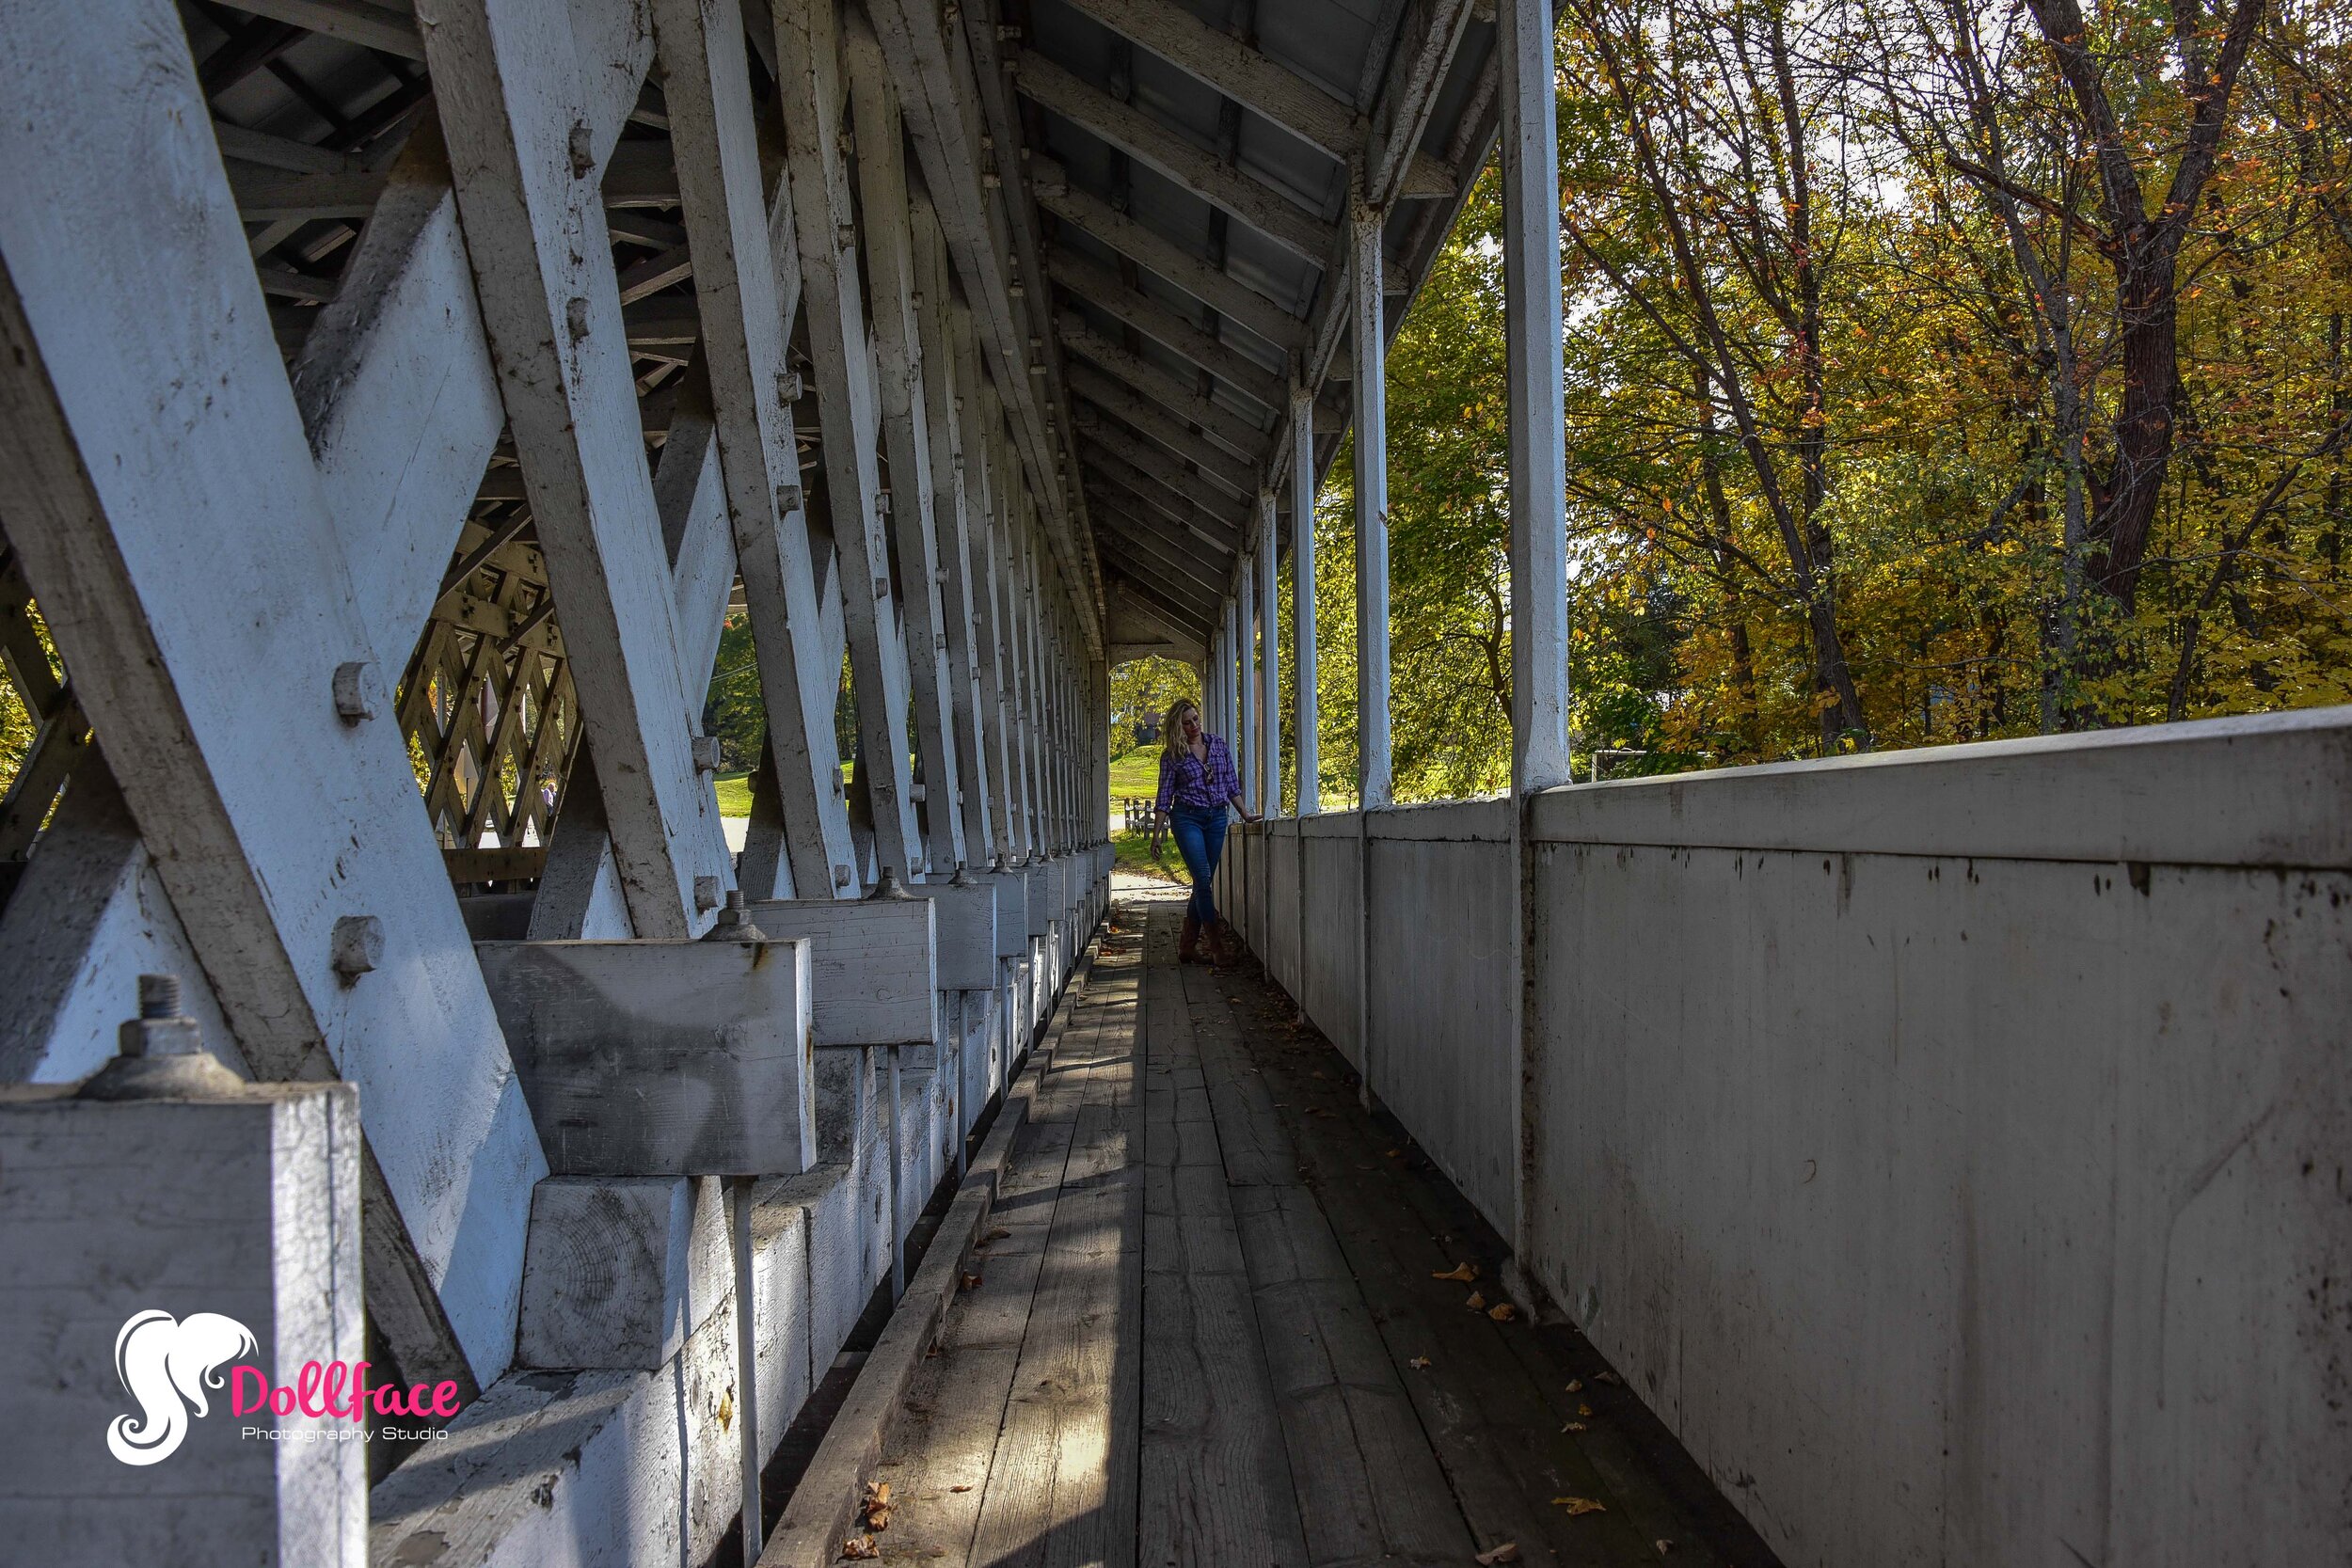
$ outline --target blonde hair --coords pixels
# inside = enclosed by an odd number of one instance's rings
[[[1172,765],[1184,747],[1181,736],[1182,716],[1188,710],[1197,716],[1200,713],[1200,705],[1194,698],[1181,697],[1171,704],[1165,715],[1162,725],[1163,748],[1163,768]]]

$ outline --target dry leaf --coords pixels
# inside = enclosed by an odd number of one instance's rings
[[[1520,1560],[1520,1553],[1515,1542],[1508,1542],[1500,1544],[1488,1551],[1477,1554],[1474,1560],[1483,1565],[1514,1563]]]
[[[1426,1370],[1433,1364],[1428,1356],[1417,1356],[1409,1359],[1407,1366],[1414,1370]]]
[[[1512,1303],[1505,1301],[1492,1307],[1487,1314],[1492,1320],[1500,1323],[1512,1321],[1516,1315],[1516,1307]]]
[[[982,1276],[977,1274],[966,1273],[960,1275],[960,1288],[964,1291],[970,1291],[978,1288],[983,1282]]]
[[[1602,1512],[1606,1512],[1605,1505],[1596,1499],[1571,1496],[1565,1496],[1552,1498],[1553,1504],[1565,1506],[1571,1516]]]
[[[1459,1263],[1453,1271],[1432,1273],[1432,1278],[1441,1280],[1449,1280],[1468,1283],[1476,1280],[1479,1276],[1479,1271],[1475,1265],[1468,1262]]]
[[[1622,1379],[1613,1371],[1605,1370],[1597,1374],[1596,1381],[1614,1385],[1622,1386]]]
[[[1005,1239],[1010,1236],[1010,1231],[1005,1227],[997,1227],[991,1229],[986,1235],[984,1240],[992,1242],[996,1240]]]
[[[1670,1539],[1661,1538],[1654,1541],[1654,1545],[1659,1554],[1662,1556],[1669,1554],[1673,1549],[1675,1543]]]
[[[969,1492],[973,1487],[969,1484],[956,1484],[947,1489],[952,1493],[961,1494]]]
[[[1482,1292],[1473,1291],[1465,1304],[1468,1308],[1473,1310],[1482,1310],[1487,1306]]]
[[[1591,1406],[1585,1402],[1580,1402],[1578,1409],[1579,1417],[1590,1418],[1593,1414]]]
[[[1583,1385],[1580,1378],[1569,1382],[1565,1386],[1565,1391],[1571,1393],[1577,1393],[1581,1391]]]
[[[1385,1156],[1391,1158],[1394,1158],[1398,1156],[1401,1151],[1395,1148],[1385,1151]]]
[[[1562,1430],[1565,1433],[1581,1433],[1588,1430],[1586,1424],[1580,1420],[1573,1420],[1566,1423]]]
[[[880,1560],[881,1550],[870,1535],[860,1535],[847,1539],[843,1544],[840,1556],[848,1560]]]

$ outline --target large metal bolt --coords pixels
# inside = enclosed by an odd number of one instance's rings
[[[721,905],[723,886],[723,879],[715,875],[699,875],[694,878],[693,886],[694,906],[698,912],[713,910]]]
[[[698,772],[714,773],[720,769],[721,762],[720,740],[714,736],[693,736],[691,739],[691,753],[693,764]]]
[[[330,965],[344,985],[353,985],[363,974],[376,968],[382,957],[385,942],[382,920],[371,915],[353,915],[337,918],[330,936]]]
[[[119,1033],[119,1051],[125,1057],[141,1058],[193,1054],[203,1051],[200,1025],[182,1012],[182,989],[179,975],[167,974],[150,974],[138,975],[138,1017],[121,1023]]]
[[[365,661],[347,661],[338,665],[332,676],[332,695],[338,717],[347,724],[356,724],[375,716],[371,665]]]

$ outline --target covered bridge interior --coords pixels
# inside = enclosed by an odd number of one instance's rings
[[[0,31],[0,657],[36,730],[0,814],[0,1528],[28,1560],[431,1564],[826,1562],[852,1554],[999,1561],[1607,1560],[2320,1563],[2352,1551],[2352,715],[2341,709],[1580,786],[1569,779],[1561,287],[1551,8],[1529,0],[19,0]],[[1508,307],[1513,759],[1508,798],[1399,809],[1389,786],[1384,355],[1473,180],[1499,159]],[[1252,808],[1216,884],[1260,976],[1177,970],[1166,901],[1114,902],[1107,816],[1110,670],[1150,653],[1195,665]],[[1358,808],[1319,810],[1312,522],[1318,481],[1354,433]],[[241,1356],[276,1381],[366,1361],[393,1408],[279,1412],[275,1442],[246,1436],[201,1378]],[[720,822],[712,675],[755,677],[765,733],[739,842]],[[871,1486],[914,1459],[930,1465],[894,1535]]]

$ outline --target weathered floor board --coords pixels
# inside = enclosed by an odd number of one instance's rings
[[[1458,1564],[1511,1541],[1529,1563],[1769,1565],[1770,1554],[1581,1338],[1566,1328],[1495,1321],[1466,1304],[1473,1289],[1498,1303],[1502,1244],[1389,1120],[1361,1110],[1347,1066],[1262,978],[1175,964],[1175,902],[1130,895],[1060,1013],[1002,1180],[991,1231],[888,1437],[877,1477],[894,1487],[891,1521],[874,1539],[885,1561],[1000,1565]],[[1465,1262],[1480,1272],[1470,1283],[1431,1277]],[[1568,1497],[1602,1505],[1571,1515]]]

